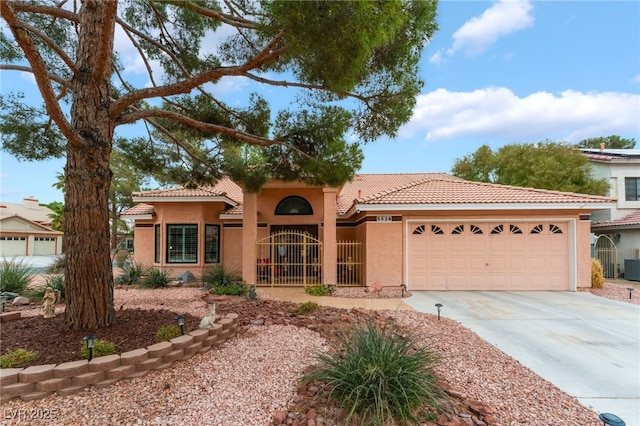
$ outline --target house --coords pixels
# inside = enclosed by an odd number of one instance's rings
[[[258,193],[243,192],[241,187],[225,176],[213,187],[160,189],[135,193],[132,197],[137,204],[122,215],[135,220],[135,259],[142,264],[171,269],[174,275],[188,270],[197,275],[216,264],[239,271],[248,284],[276,286],[316,284],[406,286],[410,290],[553,290],[570,291],[590,286],[590,212],[613,207],[613,199],[603,197],[466,181],[443,173],[406,173],[402,174],[359,174],[340,188],[311,186],[298,182],[269,181]]]
[[[52,221],[49,215],[54,213],[50,208],[39,205],[38,199],[24,198],[22,204],[0,202],[0,256],[5,257],[32,255],[57,255],[62,253],[62,232],[55,231],[50,228]]]
[[[602,262],[606,278],[616,278],[624,276],[624,267],[626,259],[640,259],[640,149],[601,149],[581,149],[592,165],[594,178],[605,179],[610,183],[610,191],[608,195],[618,200],[612,208],[595,212],[592,216],[592,223],[591,228],[594,235],[594,255]]]

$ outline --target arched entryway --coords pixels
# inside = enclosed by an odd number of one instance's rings
[[[594,257],[599,260],[602,266],[605,278],[616,278],[616,273],[617,251],[615,244],[609,236],[603,234],[597,236],[594,246]]]

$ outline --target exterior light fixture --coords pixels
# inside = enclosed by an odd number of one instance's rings
[[[400,285],[401,289],[401,298],[404,298],[406,290],[407,290],[407,285],[403,283],[403,284]]]
[[[438,316],[438,320],[440,320],[440,311],[443,306],[444,305],[440,303],[436,303],[435,305],[437,308]]]
[[[181,331],[181,334],[184,335],[184,324],[185,324],[184,320],[185,316],[182,314],[178,315],[174,318],[176,319]]]
[[[88,360],[91,361],[93,357],[93,349],[95,344],[96,336],[94,335],[88,335],[83,338],[83,340],[86,344],[86,345],[88,352]]]
[[[335,291],[335,285],[333,284],[328,284],[327,287],[328,287],[329,295],[332,296]]]
[[[636,290],[634,289],[636,288],[630,287],[626,289],[629,291],[629,298],[631,301],[632,297],[632,292]]]
[[[0,298],[0,312],[5,312],[6,310],[7,303],[8,299],[6,295],[1,295]]]

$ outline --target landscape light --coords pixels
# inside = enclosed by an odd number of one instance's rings
[[[178,315],[174,318],[176,319],[181,331],[181,334],[184,335],[184,324],[185,324],[184,320],[185,316],[182,314]]]
[[[636,290],[634,289],[636,288],[630,287],[626,289],[629,291],[629,298],[631,301],[632,297],[632,292]]]
[[[435,305],[437,308],[438,316],[438,320],[440,320],[440,310],[443,306],[444,305],[440,303],[436,303]]]
[[[407,285],[403,283],[403,284],[400,285],[401,289],[401,298],[404,298],[405,292],[407,288]]]
[[[96,336],[94,335],[88,335],[83,338],[83,342],[84,340],[86,342],[86,346],[88,350],[88,360],[91,361],[93,356],[93,349],[95,344]]]
[[[1,295],[0,298],[0,312],[5,312],[7,304],[8,299],[6,295]]]

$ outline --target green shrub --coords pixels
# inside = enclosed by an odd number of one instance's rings
[[[35,273],[35,269],[22,261],[16,261],[14,260],[8,261],[4,258],[0,267],[0,292],[22,293],[27,287],[30,282],[32,277]]]
[[[358,419],[361,424],[382,425],[392,421],[396,424],[419,423],[416,416],[427,414],[426,407],[438,408],[445,395],[444,391],[438,386],[433,368],[439,358],[431,351],[418,345],[414,335],[404,336],[388,327],[377,329],[373,324],[355,327],[349,335],[339,335],[340,349],[332,353],[321,353],[316,356],[320,365],[305,376],[306,380],[317,380],[324,382],[330,398],[336,401],[348,413],[344,424],[350,424],[351,419]]]
[[[218,265],[204,272],[202,276],[203,285],[214,294],[219,295],[232,295],[237,296],[246,294],[248,288],[246,283],[238,272],[226,270],[223,265]]]
[[[155,340],[158,342],[164,341],[168,341],[176,337],[180,337],[182,333],[179,326],[174,324],[174,325],[163,326],[158,329],[155,335]]]
[[[592,288],[602,288],[604,281],[604,275],[602,265],[598,259],[592,258],[591,267],[591,284]]]
[[[123,273],[115,279],[115,284],[132,285],[136,285],[140,284],[142,280],[142,276],[146,274],[146,269],[139,263],[134,263],[130,264],[127,264],[123,270]]]
[[[115,344],[107,340],[100,339],[96,339],[94,343],[93,352],[92,354],[93,358],[117,353]],[[88,358],[88,349],[85,341],[82,341],[80,351],[80,356],[83,358]]]
[[[306,315],[313,312],[318,309],[318,305],[319,306],[316,302],[309,301],[298,305],[293,312],[299,315]]]
[[[329,289],[327,286],[321,285],[316,285],[312,286],[306,286],[305,288],[305,292],[310,295],[317,296],[324,296],[328,294],[329,294]]]
[[[159,268],[152,267],[148,270],[145,278],[142,283],[143,287],[152,288],[157,288],[166,287],[170,280],[170,270]]]
[[[25,367],[37,358],[39,352],[35,351],[31,351],[24,349],[19,348],[14,350],[7,350],[4,355],[0,355],[0,368],[18,368]]]

